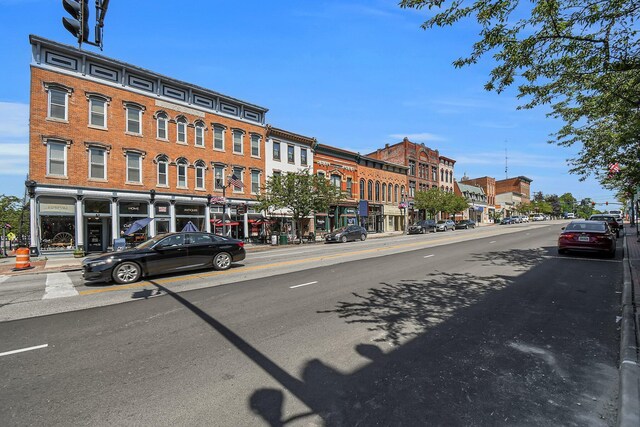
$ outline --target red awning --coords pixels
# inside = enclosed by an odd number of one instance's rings
[[[227,222],[223,224],[220,222],[216,222],[215,225],[216,228],[221,228],[224,226],[237,226],[241,223],[237,222]]]

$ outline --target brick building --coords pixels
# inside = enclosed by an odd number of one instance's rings
[[[481,187],[486,197],[486,203],[488,212],[486,213],[488,221],[495,218],[496,192],[496,179],[488,176],[477,178],[470,178],[465,175],[460,181],[461,184],[466,184]]]
[[[261,216],[251,206],[265,178],[264,142],[266,109],[198,86],[166,77],[142,68],[35,36],[31,36],[32,58],[31,64],[29,180],[27,184],[31,206],[31,245],[49,251],[79,247],[89,251],[105,251],[134,221],[150,218],[150,224],[130,239],[140,240],[160,232],[180,230],[190,221],[200,230],[212,231],[212,222],[225,223],[234,237],[247,237],[248,223]],[[241,185],[229,185],[232,174],[239,181]]]
[[[504,217],[519,213],[518,207],[524,203],[530,203],[530,184],[532,180],[524,176],[517,176],[519,177],[510,178],[503,180],[497,180],[495,184],[496,186],[496,213],[500,216]]]

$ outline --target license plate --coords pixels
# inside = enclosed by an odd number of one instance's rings
[[[585,242],[589,242],[589,240],[590,240],[588,236],[579,236],[578,239],[578,241]]]

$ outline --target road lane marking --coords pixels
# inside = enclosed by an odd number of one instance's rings
[[[48,347],[48,344],[42,344],[44,345],[40,345],[11,351],[0,353],[0,357],[19,353],[24,352],[40,349]]]
[[[6,275],[0,275],[0,283],[2,283],[8,279],[10,277]]]
[[[489,243],[491,244],[496,243],[495,239],[494,241],[490,241]]]
[[[310,285],[318,283],[317,281],[312,281],[314,282],[310,282],[298,285],[290,286],[290,289],[292,289],[296,288]]]
[[[45,293],[42,299],[52,299],[57,298],[70,297],[79,295],[67,273],[51,273],[47,275]]]
[[[429,254],[431,255],[424,256],[424,258],[429,258],[434,256],[434,254]]]

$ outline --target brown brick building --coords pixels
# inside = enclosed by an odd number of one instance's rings
[[[470,178],[463,176],[459,183],[480,187],[482,188],[486,197],[486,203],[488,211],[487,214],[487,219],[491,219],[495,217],[496,191],[496,179],[488,176],[477,178]]]
[[[212,231],[212,222],[226,220],[235,237],[244,237],[248,219],[257,214],[252,208],[253,201],[265,179],[264,164],[265,116],[267,109],[125,63],[31,35],[32,57],[31,70],[30,159],[28,188],[31,202],[31,245],[46,251],[79,247],[89,251],[103,251],[135,221],[148,218],[152,221],[139,235],[130,237],[140,239],[158,232],[181,230],[190,220],[200,230]],[[229,185],[232,174],[242,186]]]

